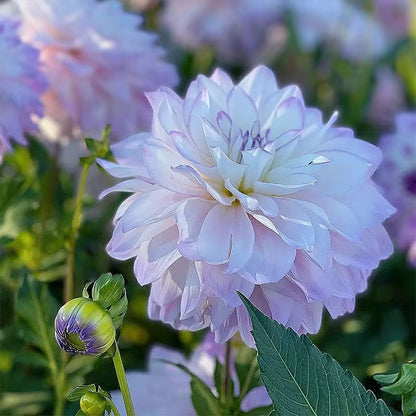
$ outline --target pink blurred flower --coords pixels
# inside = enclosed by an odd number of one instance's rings
[[[409,33],[411,22],[411,4],[410,0],[373,0],[376,18],[380,21],[388,35],[394,40],[406,37]]]
[[[267,67],[259,66],[236,85],[219,69],[209,78],[201,75],[192,83],[183,99],[166,87],[148,95],[154,111],[152,132],[135,135],[112,147],[117,163],[101,161],[102,167],[115,177],[128,179],[103,193],[122,191],[134,193],[119,207],[115,217],[115,230],[106,250],[112,257],[122,260],[135,257],[134,272],[140,284],[152,283],[148,309],[150,317],[169,323],[178,329],[196,330],[207,327],[216,332],[216,340],[223,343],[238,330],[246,343],[253,345],[248,315],[236,292],[242,292],[267,315],[300,333],[316,333],[320,327],[322,310],[324,305],[334,317],[353,310],[355,295],[365,290],[370,272],[392,252],[391,241],[380,223],[394,211],[379,193],[370,178],[381,161],[381,152],[377,147],[355,138],[351,129],[333,127],[336,115],[324,124],[319,110],[305,107],[301,91],[295,86],[278,88],[274,75]]]
[[[191,399],[190,377],[182,370],[170,364],[159,361],[164,360],[174,363],[183,365],[204,381],[213,391],[217,395],[214,385],[215,358],[223,364],[224,346],[215,343],[209,333],[204,341],[192,354],[188,361],[182,353],[162,346],[154,346],[150,353],[148,368],[148,372],[127,372],[127,379],[133,400],[133,404],[137,414],[143,416],[196,416]],[[246,395],[241,404],[241,410],[245,412],[255,408],[270,405],[271,401],[263,385],[253,389]],[[120,391],[110,393],[114,403],[122,415],[125,414],[122,396]],[[233,376],[235,387],[235,393],[237,396],[240,390],[237,377]],[[164,385],[173,387],[164,390],[161,396],[161,381]],[[232,373],[236,374],[233,368]]]
[[[25,144],[24,132],[36,130],[36,126],[32,120],[32,116],[42,116],[43,108],[39,98],[46,87],[46,81],[39,70],[38,52],[31,46],[21,41],[18,35],[18,23],[8,19],[0,19],[0,54],[1,58],[0,73],[0,164],[6,151],[11,151],[11,138],[20,144]]]
[[[111,123],[112,133],[117,138],[124,137],[150,125],[151,110],[144,95],[145,91],[153,90],[161,85],[174,86],[177,81],[177,75],[173,66],[163,61],[164,49],[155,46],[156,36],[140,29],[142,18],[124,11],[119,1],[113,0],[98,2],[94,0],[17,0],[22,14],[22,34],[25,39],[40,49],[40,57],[43,69],[50,83],[50,89],[42,96],[48,121],[52,121],[56,128],[53,135],[58,137],[63,136],[98,135],[107,123]]]
[[[368,107],[368,117],[372,123],[382,129],[389,130],[394,126],[394,121],[395,115],[403,107],[405,100],[404,89],[399,77],[389,68],[382,67],[377,71],[375,87]]]
[[[402,250],[409,250],[409,261],[416,266],[416,112],[399,113],[396,118],[396,131],[391,134],[387,134],[382,137],[379,144],[384,154],[384,158],[376,177],[377,182],[383,189],[387,198],[397,209],[397,214],[392,217],[388,222],[389,230],[398,248]]]
[[[267,38],[269,30],[273,24],[277,22],[282,13],[283,3],[279,0],[175,0],[168,0],[163,15],[163,24],[172,34],[174,39],[186,48],[195,50],[203,46],[211,46],[222,60],[229,62],[241,61],[246,63],[250,62],[257,53]]]

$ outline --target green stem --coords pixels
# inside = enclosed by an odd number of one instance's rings
[[[226,342],[225,362],[222,368],[221,381],[221,392],[220,397],[223,404],[227,405],[231,403],[232,396],[231,387],[231,376],[230,372],[231,356],[231,340]]]
[[[65,401],[65,396],[64,392],[65,388],[65,372],[63,368],[62,370],[57,373],[56,377],[56,381],[54,385],[55,391],[55,397],[54,410],[53,415],[56,416],[62,416],[64,411]]]
[[[118,410],[112,401],[110,401],[111,409],[111,410],[114,415],[115,416],[120,416],[120,412],[119,414]]]
[[[113,359],[113,361],[117,377],[125,406],[127,416],[135,416],[135,414],[131,397],[127,381],[123,364],[117,343],[118,342],[114,342],[115,352]]]
[[[76,240],[82,219],[82,203],[85,191],[85,188],[88,170],[91,165],[90,163],[83,165],[79,186],[76,197],[74,213],[68,242],[67,253],[67,270],[64,283],[64,303],[65,303],[72,299],[74,287],[74,261]]]
[[[254,375],[257,368],[257,357],[255,356],[252,361],[251,365],[247,374],[247,376],[241,389],[239,397],[239,401],[241,402],[248,391],[249,387]]]

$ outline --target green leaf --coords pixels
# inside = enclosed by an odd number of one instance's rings
[[[221,416],[220,407],[220,402],[218,398],[214,396],[214,395],[210,389],[202,380],[183,365],[175,363],[165,360],[158,360],[175,366],[183,371],[188,374],[191,378],[191,399],[196,412],[198,416]]]
[[[253,329],[252,333],[258,349],[258,361],[262,379],[273,402],[275,410],[272,415],[317,416],[392,416],[384,402],[376,399],[372,391],[367,391],[351,373],[345,370],[331,357],[327,354],[322,354],[306,335],[299,336],[291,329],[285,327],[262,314],[250,301],[240,294],[252,320]]]
[[[215,359],[216,363],[214,371],[214,384],[217,391],[219,394],[221,391],[221,380],[223,368],[222,364],[221,364],[217,358]]]
[[[56,343],[54,335],[54,319],[58,310],[58,306],[55,300],[50,294],[46,285],[38,282],[29,277],[24,279],[23,283],[18,292],[17,297],[17,323],[19,327],[21,335],[26,342],[32,344],[40,349],[47,359],[50,367],[52,371],[56,371],[57,363],[60,357],[59,349]]]
[[[265,406],[257,408],[249,410],[251,411],[245,412],[240,412],[240,415],[243,416],[265,416],[271,414],[269,413],[273,411],[273,406]]]
[[[372,377],[380,384],[384,385],[393,383],[397,378],[399,373],[396,373],[392,374],[377,374]]]
[[[195,409],[198,416],[220,416],[220,407],[218,399],[212,393],[208,386],[199,379],[194,376],[191,379],[191,399]]]
[[[386,375],[381,374],[373,376],[375,377],[373,378],[381,384],[389,384],[381,388],[381,390],[394,395],[402,395],[402,409],[404,416],[410,415],[416,411],[416,364],[412,363],[404,363],[398,373]]]
[[[93,384],[89,384],[91,385],[77,386],[73,388],[67,393],[66,397],[68,401],[75,401],[80,400],[83,395],[88,392],[95,392],[97,387]]]

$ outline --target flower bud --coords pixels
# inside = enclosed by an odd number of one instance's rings
[[[68,302],[60,308],[55,319],[55,338],[60,348],[69,353],[75,354],[92,355],[100,355],[109,349],[115,341],[115,330],[110,313],[98,303],[86,298],[75,298]]]
[[[94,282],[87,283],[84,288],[83,293],[83,297],[87,298],[99,303],[103,307],[108,310],[113,320],[113,324],[116,330],[120,326],[126,313],[128,304],[123,276],[118,274],[114,275],[107,273],[102,275]]]
[[[99,393],[95,392],[87,392],[81,397],[80,402],[80,407],[82,411],[85,415],[90,416],[103,416],[106,408],[107,402],[106,398]]]

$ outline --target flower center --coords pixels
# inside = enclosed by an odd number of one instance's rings
[[[262,137],[259,133],[254,136],[248,131],[246,131],[242,137],[242,144],[241,149],[242,151],[246,150],[250,150],[259,148],[263,148],[264,146],[268,141],[267,137]]]
[[[416,170],[413,170],[405,175],[403,178],[402,182],[407,192],[408,192],[412,195],[416,195]]]
[[[71,348],[71,349],[75,350],[79,352],[84,352],[86,349],[85,343],[80,339],[79,334],[75,333],[66,332],[65,336],[63,337],[67,340],[66,341]]]

